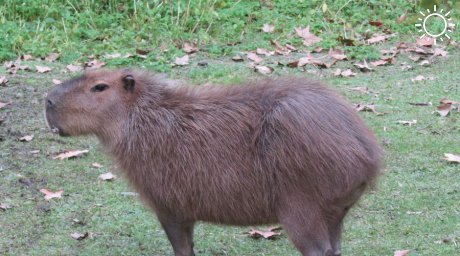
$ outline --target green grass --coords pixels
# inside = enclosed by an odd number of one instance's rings
[[[13,102],[0,110],[0,117],[5,119],[0,128],[0,202],[13,207],[0,212],[0,255],[172,255],[172,249],[154,215],[135,196],[125,196],[122,192],[133,191],[121,177],[109,183],[98,180],[99,174],[116,170],[94,138],[62,138],[51,134],[46,127],[42,115],[42,95],[52,88],[52,79],[65,79],[69,77],[65,67],[69,63],[85,61],[91,53],[101,57],[106,53],[134,53],[136,49],[151,49],[147,59],[138,58],[106,60],[111,67],[134,66],[169,73],[171,77],[189,80],[197,84],[211,82],[229,84],[260,76],[247,66],[247,61],[239,63],[229,60],[234,54],[259,47],[273,49],[268,40],[291,43],[303,50],[312,50],[303,46],[293,31],[293,27],[310,25],[313,32],[324,40],[318,46],[343,48],[348,56],[357,59],[378,59],[380,49],[387,49],[402,40],[413,41],[419,35],[413,26],[418,17],[416,11],[436,3],[458,11],[459,1],[287,1],[148,1],[63,1],[32,1],[5,0],[0,3],[0,60],[14,59],[21,54],[44,56],[51,52],[60,52],[60,62],[25,61],[25,66],[44,65],[54,68],[50,73],[40,74],[29,71],[20,71],[15,75],[6,74],[5,68],[0,65],[0,75],[6,75],[10,81],[5,88],[0,86],[0,102]],[[422,107],[412,106],[407,102],[438,102],[443,96],[460,102],[460,50],[450,46],[448,58],[437,57],[429,67],[421,67],[409,60],[405,54],[398,55],[395,65],[376,68],[374,72],[360,73],[355,78],[337,78],[332,75],[334,69],[319,69],[308,65],[305,70],[279,66],[278,61],[284,64],[305,55],[301,52],[285,57],[266,58],[264,65],[275,67],[274,76],[293,74],[323,80],[339,91],[352,103],[375,103],[378,111],[388,113],[381,116],[366,112],[359,113],[385,144],[385,168],[377,190],[367,194],[346,219],[344,238],[344,255],[393,255],[394,250],[411,249],[411,255],[458,255],[460,239],[460,193],[459,166],[442,160],[444,153],[459,154],[460,113],[455,112],[446,117],[435,115],[435,106]],[[194,232],[197,255],[298,255],[284,233],[279,240],[253,240],[244,233],[250,228],[220,226],[200,223]],[[362,44],[367,30],[372,34],[382,30],[369,24],[368,20],[380,20],[397,35],[384,45],[370,46]],[[171,67],[171,60],[184,54],[180,48],[184,41],[196,41],[201,49],[186,67]],[[89,149],[89,154],[81,158],[64,161],[51,159],[56,153],[70,149]],[[40,188],[64,189],[63,199],[44,201]],[[347,48],[335,39],[339,36],[355,39],[360,44]],[[74,232],[91,232],[90,238],[78,242],[69,236]],[[264,23],[274,23],[277,29],[272,35],[259,32]],[[410,80],[418,75],[434,76],[435,80],[414,83]],[[378,94],[363,94],[349,89],[359,86],[367,87]],[[411,11],[405,23],[399,24],[394,21],[405,11]],[[416,68],[402,72],[398,65],[407,61]],[[416,126],[403,126],[396,121],[417,119]],[[20,142],[16,139],[29,133],[35,136],[31,142]],[[351,62],[339,62],[336,67],[351,68]],[[105,165],[99,170],[90,166],[94,161]],[[205,68],[195,64],[202,60],[209,62]],[[161,52],[159,46],[166,44],[168,51]],[[458,31],[451,36],[460,40]],[[31,150],[40,150],[39,154],[31,154]],[[454,15],[457,26],[460,19]],[[241,42],[233,46],[227,44]]]

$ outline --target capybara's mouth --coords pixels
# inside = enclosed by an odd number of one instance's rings
[[[65,137],[70,135],[67,133],[61,128],[57,125],[55,123],[50,113],[45,108],[45,120],[47,125],[50,129],[51,132],[55,134],[60,134],[58,135]]]

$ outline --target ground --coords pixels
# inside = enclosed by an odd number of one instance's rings
[[[457,255],[460,249],[460,180],[458,176],[460,165],[443,160],[445,152],[460,155],[460,112],[456,109],[443,118],[435,110],[442,98],[460,101],[460,52],[458,47],[448,46],[448,56],[430,59],[430,65],[422,66],[408,58],[411,54],[400,53],[391,65],[377,67],[373,72],[362,72],[352,64],[373,55],[379,56],[379,50],[394,47],[398,41],[415,42],[416,35],[409,35],[403,38],[399,35],[376,46],[363,45],[357,50],[349,49],[346,54],[355,54],[356,60],[340,61],[333,68],[325,69],[312,65],[295,69],[281,65],[305,56],[304,52],[293,53],[287,57],[267,57],[263,64],[274,68],[274,72],[267,76],[296,75],[323,81],[344,95],[350,103],[373,104],[380,114],[363,111],[359,113],[377,136],[385,151],[383,173],[375,189],[366,194],[346,218],[343,242],[343,255],[391,255],[398,250],[410,250],[410,255]],[[38,65],[52,67],[51,72],[37,73],[35,69],[8,74],[6,67],[0,67],[0,76],[5,75],[10,81],[0,88],[0,102],[10,103],[0,109],[0,145],[0,204],[11,207],[0,211],[0,255],[172,255],[172,250],[156,218],[139,200],[132,192],[94,137],[63,138],[53,134],[46,127],[43,116],[43,95],[53,87],[53,79],[63,80],[73,75],[66,66],[76,61],[85,62],[89,56],[76,60],[70,50],[72,43],[79,43],[70,39],[69,44],[61,49],[61,59],[52,63],[37,59],[21,62],[31,67]],[[110,67],[133,66],[166,72],[171,76],[200,86],[211,82],[225,86],[265,75],[255,72],[243,52],[244,62],[231,61],[234,54],[260,47],[271,48],[269,39],[281,39],[282,43],[292,42],[281,35],[271,36],[250,34],[250,40],[237,45],[235,50],[209,40],[201,46],[201,51],[191,56],[190,64],[183,66],[170,65],[176,57],[184,55],[180,48],[165,54],[165,59],[152,58],[157,54],[156,49],[149,54],[146,61],[141,58],[107,60]],[[248,238],[249,227],[232,227],[199,223],[195,232],[195,248],[197,255],[299,255],[283,232],[276,240]],[[15,44],[0,54],[4,60],[10,60],[13,54],[30,53],[39,57],[41,49],[17,48],[22,39],[16,39]],[[52,159],[61,151],[88,149],[89,153],[79,158],[64,160]],[[40,190],[45,188],[52,191],[63,190],[62,198],[46,200]],[[335,68],[352,69],[356,77],[334,77]],[[104,181],[97,177],[109,171],[119,175],[113,181]],[[88,237],[78,241],[71,237],[74,232],[89,233]],[[35,135],[31,141],[18,141],[24,135]],[[91,45],[86,43],[82,54],[91,53]],[[413,65],[413,69],[401,70],[402,63]],[[37,36],[23,40],[40,40],[43,35],[37,32]],[[419,75],[432,79],[412,82]],[[416,124],[404,125],[399,122],[417,120]],[[431,102],[433,105],[419,106],[409,104]],[[335,12],[341,7],[328,4]],[[43,41],[51,44],[53,39],[46,37]],[[92,167],[95,162],[102,164],[101,168]],[[103,45],[103,51],[110,49],[111,45]],[[368,89],[363,91],[356,90],[357,86]],[[45,57],[50,51],[42,53]]]

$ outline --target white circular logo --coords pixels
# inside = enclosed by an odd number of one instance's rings
[[[452,19],[448,17],[451,13],[451,10],[444,14],[444,10],[442,8],[438,13],[436,4],[433,8],[433,14],[430,9],[426,10],[429,15],[425,15],[421,10],[420,13],[422,17],[418,19],[422,22],[415,24],[415,26],[421,28],[418,30],[424,34],[420,38],[428,36],[434,39],[434,44],[436,44],[436,39],[439,38],[443,42],[443,36],[450,39],[449,33],[451,33],[453,28],[455,24],[451,23]],[[442,22],[442,27],[439,33],[439,30],[435,32],[431,30],[427,26],[427,22],[431,19],[440,19]]]

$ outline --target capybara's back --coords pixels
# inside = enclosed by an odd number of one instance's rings
[[[373,184],[378,174],[380,151],[375,139],[351,106],[332,91],[315,82],[294,77],[260,80],[243,86],[211,87],[202,88],[169,86],[154,76],[128,70],[91,72],[56,89],[48,97],[47,118],[51,126],[60,130],[61,134],[96,134],[112,154],[145,201],[157,214],[173,246],[176,255],[193,255],[192,240],[193,225],[197,221],[236,225],[254,225],[280,222],[295,245],[305,255],[340,255],[340,238],[343,218],[369,185]],[[78,124],[63,110],[59,111],[57,102],[66,102],[68,110],[71,104],[82,105],[85,98],[77,103],[65,94],[77,94],[80,87],[92,89],[101,106],[91,106],[102,112],[85,116],[87,124]],[[102,80],[108,87],[100,91]]]

